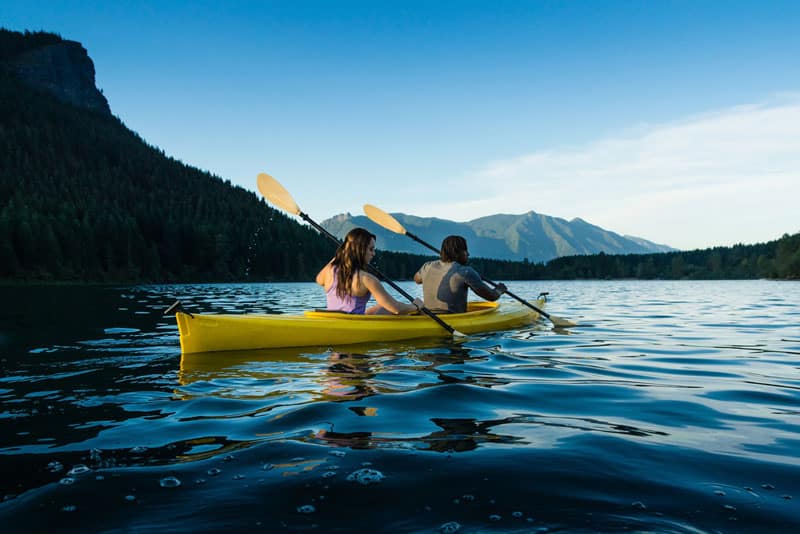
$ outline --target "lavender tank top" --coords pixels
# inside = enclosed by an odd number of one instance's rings
[[[355,314],[365,314],[367,304],[372,295],[368,292],[365,296],[360,297],[348,295],[344,297],[339,297],[336,292],[338,283],[336,275],[336,267],[333,270],[333,282],[330,288],[326,291],[327,303],[327,309],[333,311],[340,311]]]

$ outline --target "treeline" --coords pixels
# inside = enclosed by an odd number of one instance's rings
[[[311,229],[274,210],[253,193],[168,157],[125,127],[117,118],[64,104],[49,95],[33,91],[3,69],[0,61],[0,281],[153,282],[237,281],[309,281],[333,254],[334,246]],[[538,279],[656,278],[669,279],[753,278],[800,278],[800,233],[770,243],[676,253],[640,255],[604,255],[565,257],[541,264],[473,258],[470,263],[489,278],[501,280]],[[379,268],[394,279],[409,279],[429,256],[382,252],[375,260]],[[0,30],[0,60],[61,38],[50,34],[23,34]]]
[[[639,255],[611,255],[603,254],[562,257],[543,263],[513,262],[470,257],[470,264],[487,277],[500,280],[539,280],[543,279],[560,280],[587,279],[674,279],[698,280],[711,279],[800,279],[800,233],[784,236],[768,243],[677,252]],[[432,259],[432,257],[395,253],[382,253],[377,256],[376,263],[384,272],[398,278],[410,278],[422,262]]]

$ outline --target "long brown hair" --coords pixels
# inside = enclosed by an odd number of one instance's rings
[[[444,262],[460,262],[461,253],[467,251],[467,242],[462,236],[452,235],[445,238],[442,243],[440,251],[440,259]]]
[[[337,283],[336,294],[342,298],[350,294],[353,280],[361,268],[365,269],[367,265],[367,255],[370,243],[376,236],[362,228],[358,227],[352,229],[346,236],[343,243],[338,248],[332,263],[336,268],[335,274]]]

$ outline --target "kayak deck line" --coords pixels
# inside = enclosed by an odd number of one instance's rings
[[[311,310],[296,315],[276,314],[191,314],[177,307],[175,314],[179,328],[181,349],[184,354],[207,352],[307,346],[333,346],[375,342],[396,341],[427,337],[446,337],[447,333],[425,315],[358,315],[339,312]],[[469,302],[467,313],[443,314],[448,323],[461,332],[471,334],[516,328],[528,325],[540,318],[539,313],[517,303]],[[539,307],[544,305],[545,297],[541,296],[536,302]]]

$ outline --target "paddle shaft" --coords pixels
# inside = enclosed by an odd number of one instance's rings
[[[368,270],[383,281],[387,283],[411,302],[415,301],[413,297],[375,267],[367,265]],[[313,220],[304,212],[300,211],[296,214],[324,235],[339,245],[343,244],[338,238]],[[424,306],[419,309],[421,311],[439,324],[443,328],[451,334],[455,334],[455,329],[446,323],[430,310]]]
[[[552,320],[550,315],[543,310],[537,307],[506,289],[505,293],[521,303],[539,313],[545,317]],[[405,235],[416,241],[422,245],[439,254],[440,251],[411,232],[406,231]],[[481,275],[481,279],[485,282],[495,287],[499,284]]]

